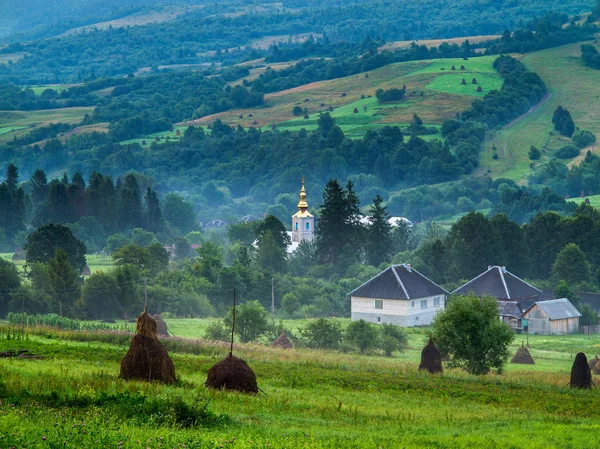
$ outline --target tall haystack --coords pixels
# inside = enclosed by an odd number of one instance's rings
[[[529,349],[522,344],[522,345],[517,351],[514,356],[511,360],[510,364],[535,364],[534,360],[529,351]]]
[[[168,337],[169,335],[168,331],[168,327],[166,323],[162,318],[160,314],[155,314],[157,315],[153,315],[153,317],[156,322],[157,328],[157,332],[158,336],[164,337]]]
[[[589,360],[589,366],[591,371],[597,374],[595,370],[595,369],[597,365],[600,370],[600,366],[598,366],[599,359],[597,354],[595,357]]]
[[[419,366],[419,370],[426,370],[430,373],[442,373],[443,371],[442,360],[440,352],[434,343],[431,336],[427,345],[423,349],[421,355],[421,361]]]
[[[136,333],[132,339],[129,350],[121,362],[120,377],[124,379],[134,379],[148,381],[159,381],[165,383],[171,383],[176,381],[175,371],[173,363],[164,347],[157,338],[157,322],[145,311],[138,317],[136,327]]]
[[[288,338],[284,329],[283,329],[280,335],[271,345],[271,347],[278,348],[286,349],[290,349],[293,347],[292,344]]]
[[[591,373],[587,359],[586,355],[581,352],[576,355],[576,357],[572,367],[569,385],[571,388],[590,389],[592,386],[592,378]]]
[[[219,389],[254,394],[258,394],[258,388],[255,374],[253,371],[243,359],[236,357],[232,355],[235,324],[236,290],[234,286],[232,317],[232,326],[230,352],[227,357],[211,367],[208,372],[205,384],[206,388]]]

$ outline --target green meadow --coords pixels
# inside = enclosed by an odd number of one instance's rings
[[[414,448],[595,448],[600,438],[600,390],[583,391],[567,389],[570,365],[576,351],[584,350],[591,356],[600,346],[600,336],[529,336],[535,366],[508,365],[504,373],[476,377],[457,370],[446,370],[444,374],[433,376],[417,371],[419,352],[426,338],[424,329],[409,330],[410,351],[393,357],[305,349],[279,350],[258,344],[235,345],[234,353],[247,361],[256,374],[261,392],[255,396],[208,390],[203,386],[209,368],[227,354],[228,345],[200,340],[163,339],[177,370],[178,382],[171,386],[119,380],[119,364],[128,347],[130,335],[106,332],[68,332],[46,329],[28,329],[23,340],[19,331],[0,324],[0,344],[3,349],[27,349],[44,360],[0,359],[0,447],[189,448]],[[166,319],[173,329],[193,328],[199,323]]]
[[[121,141],[120,144],[124,145],[136,143],[140,144],[144,148],[149,148],[152,143],[161,144],[166,142],[169,140],[179,140],[182,138],[187,126],[183,125],[174,126],[172,131],[166,131],[150,134],[142,138],[138,138]],[[177,131],[181,132],[179,136],[177,135]]]
[[[107,257],[99,255],[95,255],[88,254],[86,257],[88,265],[92,274],[97,271],[103,271],[105,272],[111,270],[114,266],[114,261],[111,257]],[[0,258],[10,261],[12,261],[13,253],[0,253]],[[13,261],[21,271],[25,264],[24,260]]]

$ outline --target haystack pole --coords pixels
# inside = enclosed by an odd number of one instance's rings
[[[230,349],[228,356],[210,368],[207,375],[207,379],[204,385],[208,388],[235,391],[251,394],[258,394],[258,388],[256,380],[256,375],[243,359],[233,356],[233,348],[235,324],[236,298],[236,289],[234,286],[233,298],[232,321],[232,327]]]

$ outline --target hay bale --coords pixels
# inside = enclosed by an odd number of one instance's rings
[[[169,335],[168,331],[168,327],[166,323],[162,318],[160,314],[156,314],[158,315],[153,315],[153,317],[156,322],[157,328],[157,332],[158,336],[164,336],[168,337]]]
[[[274,347],[285,349],[290,349],[293,347],[292,344],[288,338],[286,334],[285,330],[283,330],[280,335],[270,346],[276,348]]]
[[[134,379],[148,381],[159,381],[163,383],[172,383],[176,381],[175,369],[172,361],[169,356],[167,351],[157,338],[157,322],[145,311],[137,318],[136,334],[132,339],[129,350],[121,362],[120,377],[124,379]]]
[[[576,357],[572,367],[569,385],[571,388],[588,389],[592,388],[592,378],[591,373],[587,359],[586,355],[581,352],[576,355]]]
[[[595,357],[589,360],[589,369],[595,372],[594,370],[598,363],[599,359],[598,360],[598,355],[595,355]],[[600,365],[598,368],[600,369]]]
[[[423,349],[421,355],[421,361],[419,366],[419,370],[426,370],[430,373],[442,373],[443,371],[442,360],[440,352],[434,343],[431,336],[427,345]]]
[[[207,388],[236,391],[253,394],[258,394],[258,388],[256,380],[256,375],[244,360],[234,356],[230,352],[227,357],[216,364],[209,369],[205,385]]]
[[[534,360],[530,353],[528,348],[522,345],[517,351],[511,360],[510,364],[535,364]]]

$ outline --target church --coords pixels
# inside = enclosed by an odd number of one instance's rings
[[[291,242],[287,249],[287,254],[292,254],[297,248],[301,241],[313,241],[314,237],[315,223],[315,218],[308,210],[309,206],[306,200],[307,196],[304,184],[304,179],[303,177],[300,195],[300,200],[297,206],[298,210],[292,217],[292,231],[288,232]]]

